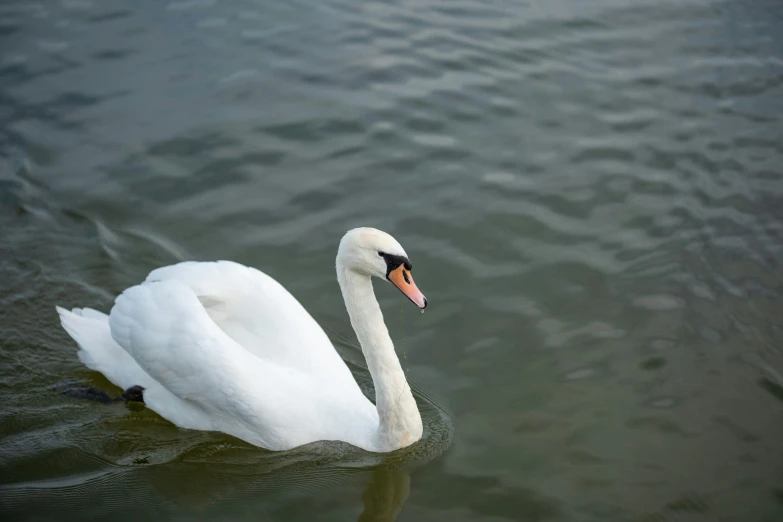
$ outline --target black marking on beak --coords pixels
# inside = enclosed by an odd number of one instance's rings
[[[386,274],[387,280],[390,273],[401,265],[403,265],[407,271],[412,270],[412,265],[408,258],[404,256],[389,254],[382,252],[378,252],[378,255],[385,259],[387,269]],[[405,275],[406,282],[410,282],[406,273]]]

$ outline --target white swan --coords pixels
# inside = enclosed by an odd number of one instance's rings
[[[224,432],[266,449],[283,450],[320,440],[340,440],[372,452],[389,452],[412,444],[422,437],[422,420],[390,338],[373,291],[371,275],[390,281],[422,310],[428,303],[410,276],[411,265],[403,248],[388,234],[372,228],[359,228],[348,231],[340,242],[336,262],[337,277],[351,322],[361,346],[375,387],[377,408],[367,399],[324,332],[298,301],[273,278],[255,269],[231,262],[185,262],[153,270],[144,283],[125,290],[116,300],[109,316],[88,308],[68,310],[57,307],[63,327],[79,346],[78,358],[88,367],[101,373],[122,389],[141,385],[146,406],[182,428]]]

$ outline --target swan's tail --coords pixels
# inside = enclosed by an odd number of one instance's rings
[[[56,309],[63,327],[79,346],[78,357],[86,367],[101,373],[114,384],[124,389],[141,384],[150,379],[132,357],[116,343],[112,337],[109,325],[109,317],[104,313],[88,308],[75,308],[69,311],[58,306]]]

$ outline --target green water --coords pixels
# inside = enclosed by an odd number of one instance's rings
[[[345,0],[128,2],[7,0],[0,5],[0,504],[2,520],[527,521],[779,521],[783,515],[783,11],[780,1],[566,1],[536,2],[449,0],[350,2]],[[110,309],[114,296],[156,267],[186,259],[230,259],[260,268],[282,282],[322,325],[369,394],[371,386],[334,278],[337,241],[348,228],[367,225],[391,232],[414,262],[416,282],[431,302],[423,316],[390,286],[376,286],[388,326],[423,413],[426,437],[412,448],[389,455],[372,455],[335,443],[280,453],[266,452],[225,435],[181,430],[144,408],[77,400],[58,393],[65,387],[87,385],[118,393],[106,380],[78,363],[74,344],[58,325],[54,304]]]

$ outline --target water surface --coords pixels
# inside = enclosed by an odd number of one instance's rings
[[[349,2],[345,0],[127,2],[6,0],[0,7],[0,511],[4,520],[196,520],[659,521],[770,521],[783,519],[783,177],[783,8],[779,2],[578,0],[535,2],[452,0]],[[114,296],[158,266],[184,260],[230,259],[261,268],[284,284],[323,326],[369,393],[370,382],[339,294],[333,268],[337,243],[347,228],[377,226],[397,236],[413,260],[417,282],[431,303],[423,316],[389,286],[376,287],[388,325],[426,421],[423,442],[391,456],[369,455],[335,443],[273,454],[220,434],[180,430],[146,409],[75,400],[58,393],[65,385],[92,385],[116,394],[106,380],[79,364],[74,345],[58,325],[54,304],[110,309]]]

